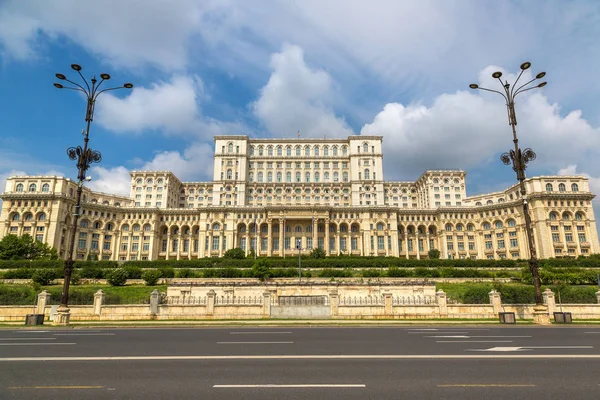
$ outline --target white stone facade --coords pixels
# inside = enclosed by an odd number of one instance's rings
[[[345,254],[426,258],[430,249],[439,249],[443,258],[502,259],[527,258],[529,253],[523,223],[521,202],[516,184],[501,192],[467,197],[464,170],[428,170],[414,182],[384,182],[382,136],[351,136],[346,139],[251,139],[246,136],[216,136],[212,182],[182,182],[170,171],[131,171],[131,197],[94,192],[84,187],[82,213],[76,239],[76,259],[86,259],[91,255],[100,259],[121,260],[189,259],[220,256],[229,248],[240,247],[248,253],[252,248],[261,256],[296,256],[298,243],[303,253],[320,246],[330,255]],[[526,179],[526,184],[539,258],[573,257],[600,252],[588,178],[581,176],[543,176]],[[28,234],[55,247],[64,258],[69,238],[75,201],[76,183],[67,178],[46,176],[26,176],[8,178],[0,218],[0,238],[8,234]]]

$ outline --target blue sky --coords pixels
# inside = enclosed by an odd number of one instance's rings
[[[212,136],[216,134],[246,134],[253,137],[294,137],[299,129],[303,137],[341,137],[351,134],[376,134],[384,136],[384,173],[386,180],[415,180],[425,169],[458,168],[468,171],[468,195],[503,189],[515,182],[514,172],[500,163],[498,156],[513,145],[501,96],[468,90],[468,84],[498,85],[489,76],[498,69],[513,78],[523,60],[533,62],[532,72],[547,71],[548,86],[517,98],[518,130],[522,147],[533,147],[539,158],[529,166],[528,175],[583,174],[590,176],[593,191],[600,192],[600,80],[594,75],[600,68],[600,4],[596,1],[425,1],[343,1],[143,0],[88,2],[73,0],[0,0],[0,186],[7,176],[18,174],[56,174],[75,177],[75,165],[66,157],[65,148],[80,144],[86,103],[76,92],[54,89],[56,71],[77,78],[69,64],[80,64],[87,79],[106,71],[115,85],[132,81],[136,88],[100,95],[90,136],[90,146],[103,152],[103,161],[91,170],[93,189],[128,194],[128,169],[169,169],[183,180],[208,180],[211,169]]]

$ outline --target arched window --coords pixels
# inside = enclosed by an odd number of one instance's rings
[[[232,171],[233,170],[229,169],[227,171],[227,179],[230,179],[228,180],[232,179]],[[189,192],[192,193],[194,192]]]
[[[245,225],[241,225],[239,228],[239,232],[241,233],[245,233],[246,231],[246,227]]]
[[[13,215],[12,220],[13,221],[19,221],[19,217],[20,218],[18,213],[17,213]]]
[[[94,223],[94,229],[101,229],[102,227],[102,223],[98,221]]]
[[[571,217],[570,213],[566,212],[563,212],[562,217],[563,220],[570,220],[571,218]]]
[[[564,183],[560,183],[559,186],[559,192],[564,192],[566,191],[566,187]]]
[[[42,185],[42,192],[46,193],[49,192],[50,187],[49,184],[46,183]]]
[[[343,172],[343,180],[344,182],[348,182],[348,174],[347,172]]]
[[[452,225],[448,223],[448,224],[445,225],[445,230],[449,232],[452,231]]]
[[[277,156],[282,156],[282,146],[277,146]]]
[[[476,202],[475,206],[476,204],[476,206],[480,206],[483,204],[480,202]]]
[[[220,230],[221,228],[220,224],[218,223],[214,223],[213,226],[213,230],[216,231]]]
[[[292,150],[291,146],[287,146],[286,149],[286,156],[291,156],[292,154]]]
[[[267,182],[272,182],[272,172],[268,172],[267,177]]]
[[[45,221],[46,219],[46,214],[44,213],[40,213],[38,216],[38,221]]]
[[[295,232],[302,232],[302,226],[299,225],[295,227]]]
[[[305,175],[305,182],[310,182],[310,172],[306,172]]]
[[[461,224],[457,224],[456,226],[456,230],[459,231],[463,231],[463,225]]]
[[[363,152],[367,153],[368,151],[368,145],[369,144],[365,143],[363,145]]]
[[[145,225],[144,226],[144,231],[148,232],[151,231],[151,225],[147,224]]]
[[[305,156],[310,156],[310,148],[309,146],[305,146]]]
[[[495,228],[497,229],[501,229],[503,227],[503,223],[500,221],[496,221],[495,224]]]
[[[23,184],[20,183],[16,185],[16,192],[23,192],[24,187]]]
[[[549,217],[550,220],[557,220],[557,214],[554,212],[550,212]]]
[[[324,175],[324,182],[329,182],[329,172],[325,172]]]
[[[277,172],[276,176],[277,182],[282,182],[282,174],[281,172]]]
[[[255,173],[251,172],[249,174],[249,181],[252,182],[254,181],[254,174]]]
[[[324,146],[323,150],[324,154],[324,156],[328,156],[329,154],[329,150],[328,146]]]
[[[483,225],[483,229],[486,230],[490,230],[491,228],[491,224],[489,222],[485,222]]]
[[[33,183],[29,185],[29,192],[35,192],[37,189],[37,185],[34,183]]]
[[[139,232],[140,230],[140,226],[139,224],[135,224],[134,226],[133,224],[133,231],[135,232]]]
[[[233,153],[233,144],[231,141],[228,145],[228,153]]]
[[[513,219],[509,219],[507,222],[508,227],[515,227],[516,225],[516,221]]]
[[[301,148],[300,146],[296,146],[295,151],[296,156],[300,156],[301,154]]]
[[[90,223],[86,220],[82,220],[80,223],[80,227],[83,228],[88,228],[89,224]]]
[[[577,212],[575,215],[575,219],[579,221],[583,220],[583,214],[581,212]]]
[[[370,173],[369,169],[365,169],[364,172],[364,179],[366,179],[366,180],[370,179]]]
[[[319,182],[320,178],[320,174],[319,172],[315,172],[314,179],[315,177],[315,182]]]
[[[381,223],[377,223],[376,229],[378,230],[376,231],[380,231],[384,230],[384,224],[380,222]]]
[[[258,175],[258,182],[263,182],[263,172],[259,172]]]
[[[338,182],[339,178],[339,176],[338,172],[334,172],[333,176],[334,182]]]
[[[30,213],[26,213],[24,216],[24,221],[31,221],[33,218],[32,214]]]
[[[320,154],[319,147],[315,146],[313,152],[314,150],[314,155],[317,156],[321,155]]]
[[[296,172],[296,182],[301,182],[301,174],[300,172]]]
[[[332,150],[333,156],[337,156],[338,154],[338,148],[337,146],[333,146]]]
[[[109,222],[106,226],[106,230],[111,231],[112,231],[113,227],[114,226],[110,223]]]
[[[272,146],[268,146],[267,151],[268,156],[273,156],[273,150]]]
[[[546,186],[546,191],[548,192],[552,192],[553,190],[553,185],[551,183],[547,183]]]
[[[255,152],[255,146],[251,146],[250,149],[250,156],[254,156]]]
[[[489,205],[494,203],[493,202],[492,200],[488,200],[486,203],[487,204]]]
[[[474,229],[474,228],[473,224],[468,224],[467,227],[467,231],[473,231]]]
[[[352,225],[351,230],[351,231],[355,233],[358,232],[359,232],[359,226],[355,224],[356,225]]]
[[[577,183],[573,183],[571,186],[571,191],[576,192],[578,192],[578,185]]]
[[[347,155],[347,146],[343,146],[342,149],[342,155],[345,156]]]
[[[286,172],[286,182],[291,182],[291,172]]]
[[[345,224],[341,224],[343,225],[340,225],[340,232],[345,233],[347,232],[347,226]]]

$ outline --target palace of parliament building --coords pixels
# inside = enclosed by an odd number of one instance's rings
[[[467,197],[464,170],[432,170],[424,172],[416,181],[384,181],[382,137],[357,135],[342,139],[252,139],[246,136],[216,136],[212,182],[182,182],[170,171],[132,171],[130,197],[96,192],[83,187],[82,206],[76,235],[74,259],[125,260],[188,259],[222,256],[226,250],[240,247],[248,254],[252,249],[260,256],[290,256],[319,247],[329,255],[389,256],[419,259],[427,258],[429,249],[439,249],[442,258],[499,259],[529,258],[529,253],[518,184],[498,192]],[[588,179],[581,176],[543,176],[528,178],[525,182],[537,254],[539,258],[584,256],[600,251]],[[67,258],[76,200],[77,182],[67,178],[52,176],[15,176],[7,179],[0,218],[0,236],[27,234],[56,248],[62,257]]]

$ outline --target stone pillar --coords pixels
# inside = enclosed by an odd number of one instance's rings
[[[420,260],[420,252],[419,241],[419,237],[418,228],[417,231],[415,233],[415,245],[417,253],[417,260]]]
[[[42,292],[37,295],[37,301],[36,314],[45,314],[45,309],[49,299],[50,299],[51,295],[45,290],[42,291]]]
[[[332,290],[329,294],[330,303],[331,317],[337,317],[339,314],[339,298],[338,291],[336,290]]]
[[[271,312],[271,294],[268,290],[263,293],[263,318],[270,318]]]
[[[329,229],[329,219],[326,219],[325,222],[325,239],[324,248],[327,256],[331,255],[330,254],[330,249],[329,242],[330,238]]]
[[[167,244],[165,260],[169,260],[170,257],[169,257],[171,250],[171,235],[170,230],[167,235]]]
[[[442,290],[441,289],[436,292],[436,301],[438,305],[439,309],[439,313],[440,317],[447,317],[448,315],[447,302],[447,297],[446,293]]]
[[[553,314],[555,312],[556,308],[555,299],[555,295],[550,288],[546,288],[544,292],[542,293],[544,302],[547,305],[549,314]]]
[[[600,291],[599,289],[596,293],[597,301],[599,305],[600,303]]]
[[[489,294],[490,303],[492,304],[494,314],[499,314],[497,313],[501,312],[502,307],[501,300],[501,294],[495,290],[492,290]]]
[[[279,229],[279,255],[280,257],[284,256],[284,248],[285,242],[284,244],[285,227],[285,223],[280,222],[282,221],[280,218]]]
[[[103,305],[104,304],[105,296],[104,292],[102,290],[98,290],[94,295],[94,304],[93,302],[94,315],[101,315],[102,304]]]
[[[270,219],[268,219],[268,224],[267,243],[267,256],[271,257],[272,255],[272,220]]]
[[[392,293],[384,293],[384,300],[385,308],[384,313],[387,317],[393,315]]]
[[[158,308],[160,296],[160,294],[156,288],[151,294],[150,299],[150,314],[155,317],[158,313]]]
[[[212,288],[207,294],[207,301],[206,314],[211,316],[214,314],[214,310],[215,300],[216,294]]]

